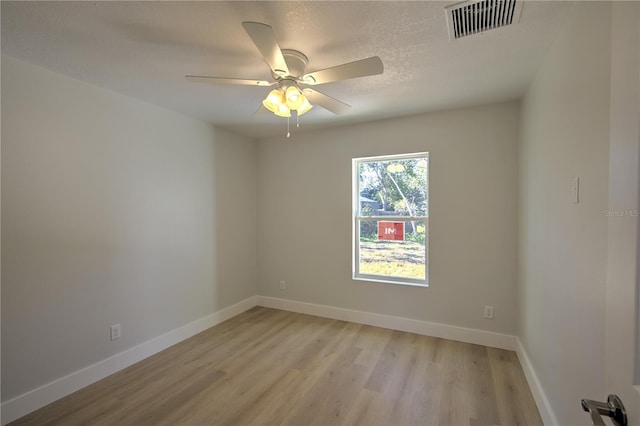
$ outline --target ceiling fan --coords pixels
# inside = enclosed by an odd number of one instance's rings
[[[286,49],[281,49],[271,26],[256,22],[242,22],[243,27],[264,58],[271,70],[273,81],[206,76],[189,75],[185,76],[188,81],[200,83],[221,84],[231,84],[261,86],[276,86],[264,100],[258,112],[265,109],[281,117],[291,117],[291,111],[296,111],[296,118],[309,111],[316,104],[335,114],[342,114],[348,111],[351,107],[347,104],[311,88],[305,86],[313,86],[342,80],[379,74],[383,73],[383,63],[379,57],[375,56],[308,73],[304,73],[309,59],[302,53],[296,50]]]

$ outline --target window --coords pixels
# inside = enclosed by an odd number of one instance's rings
[[[423,286],[428,286],[428,153],[412,154],[353,159],[353,239],[354,243],[353,264],[353,279]]]

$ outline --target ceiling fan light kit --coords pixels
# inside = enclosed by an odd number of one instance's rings
[[[267,96],[262,102],[262,106],[275,115],[289,119],[293,110],[296,114],[296,119],[312,109],[312,102],[335,114],[342,114],[349,110],[351,106],[311,88],[301,88],[300,85],[315,85],[328,83],[336,81],[373,75],[382,74],[384,68],[381,59],[376,56],[352,62],[305,74],[308,58],[301,52],[289,49],[281,49],[271,26],[256,22],[242,22],[243,27],[264,58],[271,71],[274,82],[257,80],[220,77],[187,75],[186,79],[191,82],[221,84],[232,84],[266,86],[278,85],[276,89],[271,90]],[[288,129],[287,137],[291,136]],[[286,126],[289,130],[289,120]]]
[[[309,101],[298,87],[294,85],[289,85],[286,89],[280,88],[272,90],[262,102],[264,107],[277,116],[284,117],[291,117],[291,111],[295,111],[298,117],[304,114],[313,108]]]

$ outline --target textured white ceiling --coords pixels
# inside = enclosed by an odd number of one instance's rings
[[[194,84],[185,81],[184,74],[271,80],[269,69],[241,25],[242,21],[264,22],[273,27],[281,47],[299,50],[309,57],[308,72],[376,55],[382,59],[386,70],[381,75],[326,84],[313,87],[352,106],[348,113],[339,117],[317,107],[302,117],[300,130],[373,120],[437,110],[514,99],[522,95],[564,19],[571,3],[526,1],[519,24],[452,42],[449,41],[444,7],[455,2],[418,1],[412,2],[303,1],[287,2],[1,2],[2,53],[134,97],[211,122],[224,128],[253,137],[262,137],[283,134],[287,120],[270,115],[252,116],[270,89],[263,87]]]

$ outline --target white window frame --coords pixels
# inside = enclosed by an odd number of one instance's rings
[[[354,280],[358,280],[414,286],[425,287],[429,287],[429,223],[428,218],[429,204],[427,204],[427,216],[359,216],[360,208],[360,193],[359,164],[365,162],[375,162],[412,159],[417,158],[425,158],[429,161],[429,152],[420,152],[418,153],[389,155],[355,158],[352,159],[352,214],[353,218],[352,225],[352,240],[353,246],[352,271]],[[366,221],[382,221],[387,221],[422,222],[425,228],[425,279],[420,279],[360,273],[359,269],[360,263],[360,223]],[[429,176],[430,164],[427,170],[427,191],[429,191]]]

